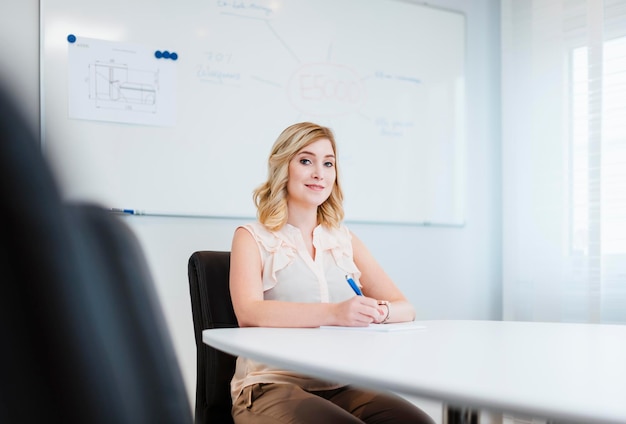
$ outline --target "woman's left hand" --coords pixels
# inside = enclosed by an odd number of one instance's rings
[[[379,299],[378,303],[378,307],[377,309],[379,313],[379,315],[374,321],[374,323],[378,324],[386,322],[388,318],[390,310],[389,309],[389,302],[385,301],[380,301]]]

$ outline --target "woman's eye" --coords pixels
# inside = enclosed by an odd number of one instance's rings
[[[327,167],[333,167],[334,165],[334,163],[332,162],[325,162],[324,166],[325,165]]]
[[[308,159],[300,159],[300,163],[306,165],[311,164],[311,161]]]

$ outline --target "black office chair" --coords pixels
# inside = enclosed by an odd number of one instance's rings
[[[15,104],[0,91],[0,256],[0,338],[2,345],[0,356],[0,423],[132,423],[192,423],[191,410],[176,357],[143,255],[135,237],[122,221],[95,205],[67,205],[62,202],[52,174],[40,152],[33,134],[16,111]]]
[[[230,387],[230,382],[234,373],[236,357],[217,350],[203,343],[201,332],[205,329],[238,327],[237,321],[232,305],[229,288],[230,252],[210,251],[197,251],[191,255],[188,264],[188,270],[191,301],[197,351],[197,378],[195,416],[195,424],[216,423],[232,423]]]

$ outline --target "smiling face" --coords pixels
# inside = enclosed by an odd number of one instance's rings
[[[289,174],[287,188],[289,205],[308,208],[312,207],[316,208],[327,200],[333,189],[336,180],[335,153],[329,139],[322,138],[302,148],[289,162]]]

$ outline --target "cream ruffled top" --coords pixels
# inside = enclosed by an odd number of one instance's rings
[[[343,301],[355,295],[345,278],[348,274],[359,284],[360,272],[354,263],[350,231],[343,225],[336,229],[331,229],[321,226],[316,227],[313,233],[313,243],[316,252],[315,259],[308,252],[299,228],[287,224],[278,231],[272,232],[268,230],[259,222],[242,226],[251,233],[257,242],[262,262],[262,280],[265,299],[309,303],[317,302],[326,303],[334,303]],[[340,387],[337,383],[322,381],[288,371],[277,369],[239,356],[231,386],[231,394],[234,402],[245,386],[258,383],[289,383],[296,384],[308,390],[325,390]]]

